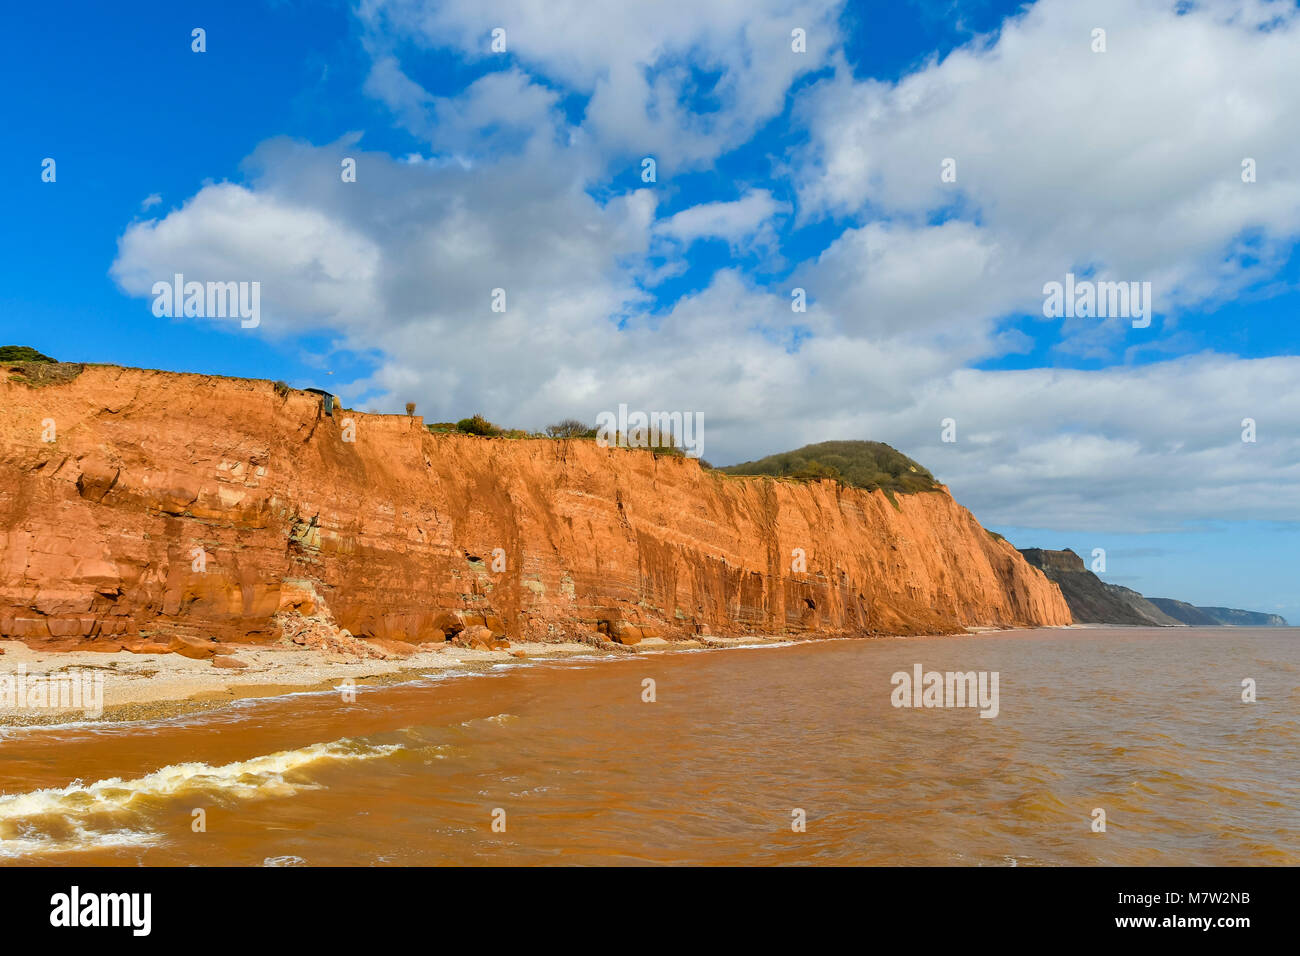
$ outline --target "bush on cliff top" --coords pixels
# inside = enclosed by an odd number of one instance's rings
[[[457,429],[464,433],[482,436],[498,436],[503,433],[503,429],[487,420],[480,414],[475,413],[472,417],[460,420],[456,424]]]
[[[578,420],[569,418],[545,427],[546,436],[553,438],[596,438],[598,429],[589,426]]]
[[[527,431],[519,429],[508,429],[490,422],[479,413],[455,422],[446,422],[430,423],[425,426],[429,432],[436,434],[465,434],[483,437],[497,437],[515,439],[541,436],[532,436]]]
[[[725,474],[737,476],[765,475],[804,481],[831,479],[846,485],[871,491],[882,490],[888,494],[925,492],[939,489],[939,485],[930,472],[916,462],[887,444],[869,441],[833,441],[815,444],[753,461],[715,469]]]
[[[6,345],[8,346],[0,346],[0,362],[32,362],[55,363],[56,360],[28,346]]]

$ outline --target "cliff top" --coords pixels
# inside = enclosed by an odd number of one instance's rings
[[[1086,572],[1082,558],[1077,554],[1068,548],[1060,551],[1038,548],[1018,549],[1030,564],[1043,569],[1051,568],[1059,571],[1078,572]]]
[[[892,499],[894,495],[947,490],[926,468],[889,445],[871,440],[824,441],[756,460],[715,469],[701,459],[701,468],[730,476],[786,478],[797,481],[834,480],[848,486],[870,491],[881,490]],[[257,378],[139,368],[108,363],[74,363],[58,361],[25,346],[0,346],[0,370],[13,383],[34,387],[67,384],[88,369],[199,379],[211,383],[219,381],[272,387],[281,397],[291,392],[324,392],[320,389],[292,388],[284,383]],[[596,432],[571,419],[537,433],[495,425],[478,415],[460,421],[424,425],[432,435],[459,434],[493,438],[551,440],[563,438],[593,438]],[[647,449],[656,454],[683,455],[679,448],[668,446]],[[423,425],[422,417],[395,413],[383,417],[411,417]]]

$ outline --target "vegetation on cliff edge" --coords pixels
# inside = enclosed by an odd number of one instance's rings
[[[749,476],[762,475],[804,481],[831,479],[848,486],[870,491],[881,490],[891,497],[895,493],[914,493],[938,490],[940,486],[931,473],[916,462],[887,444],[871,441],[830,441],[805,446],[795,450],[776,454],[757,460],[719,468],[720,472],[735,476]]]
[[[7,374],[8,381],[30,387],[64,384],[76,378],[86,367],[80,363],[62,363],[28,346],[0,346],[0,365]]]
[[[483,437],[497,437],[514,439],[533,438],[595,440],[599,437],[599,430],[576,419],[566,419],[548,426],[542,432],[510,428],[496,424],[477,414],[455,422],[443,422],[427,424],[426,428],[433,434],[465,434]],[[617,433],[613,438],[613,443],[621,447],[625,445],[634,449],[645,450],[658,455],[682,456],[686,453],[678,446],[673,435],[654,436],[660,441],[656,444],[645,445],[639,442],[625,443]],[[701,460],[702,467],[711,468],[709,464]]]
[[[28,346],[6,345],[8,346],[0,346],[0,363],[15,362],[31,362],[54,363],[56,360]]]

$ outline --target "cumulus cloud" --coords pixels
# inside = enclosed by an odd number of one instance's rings
[[[1247,360],[1205,353],[1135,368],[1118,367],[1095,371],[1038,369],[992,372],[965,369],[952,373],[909,412],[927,451],[920,455],[991,524],[1119,531],[1174,530],[1194,521],[1267,518],[1300,513],[1300,384],[1300,357]],[[945,416],[956,419],[959,441],[947,445],[938,440],[938,422]],[[1243,420],[1254,419],[1260,434],[1257,443],[1243,441]]]
[[[147,296],[156,281],[170,281],[173,273],[183,273],[189,282],[257,281],[275,292],[276,322],[268,329],[281,334],[311,330],[314,323],[339,321],[363,311],[373,301],[381,260],[381,250],[365,236],[321,210],[288,202],[231,183],[207,186],[181,208],[161,220],[149,220],[131,225],[119,242],[119,254],[110,272],[126,293]]]
[[[859,286],[894,285],[909,260],[932,279],[930,289],[912,281],[912,294],[935,300],[923,304],[930,324],[954,321],[953,301],[969,303],[959,321],[978,321],[1041,308],[1043,283],[1091,270],[1101,279],[1151,281],[1159,312],[1223,301],[1277,271],[1300,232],[1300,160],[1293,147],[1300,124],[1300,100],[1292,94],[1300,79],[1300,12],[1293,3],[1215,2],[1191,5],[1182,13],[1165,0],[1040,0],[1000,29],[894,83],[856,80],[841,58],[833,75],[802,95],[797,110],[810,129],[810,142],[794,164],[805,219],[825,213],[903,221],[912,228],[876,226],[846,233],[825,256],[833,289],[843,292],[842,275],[860,268]],[[1084,350],[1099,355],[1096,321],[1066,328]],[[1092,30],[1106,27],[1106,52],[1093,52]],[[1246,158],[1257,163],[1257,182],[1241,181]],[[955,161],[956,182],[940,181],[944,161]],[[896,322],[913,326],[917,310],[903,308]],[[1116,341],[1124,323],[1101,327]]]
[[[456,96],[441,97],[431,95],[407,76],[394,56],[383,56],[376,60],[365,83],[366,91],[386,104],[406,128],[439,150],[469,157],[521,150],[534,138],[558,136],[565,122],[556,110],[558,94],[534,82],[518,69],[484,74]]]
[[[492,30],[504,28],[508,55],[538,74],[586,97],[583,126],[590,148],[612,158],[654,154],[665,171],[696,167],[747,141],[761,124],[781,113],[793,80],[824,65],[838,39],[836,25],[842,0],[667,0],[611,6],[597,1],[539,4],[528,0],[447,0],[362,0],[358,13],[381,65],[397,42],[415,40],[432,49],[451,50],[476,62],[502,56],[491,52]],[[804,30],[804,53],[792,50],[792,30]],[[409,101],[415,94],[400,83],[399,101]]]
[[[935,226],[914,226],[904,222],[877,222],[845,231],[825,252],[797,272],[798,281],[816,298],[818,310],[834,315],[843,334],[880,338],[945,338],[949,348],[958,349],[966,359],[988,352],[995,320],[1010,310],[1007,285],[1011,275],[1032,281],[1034,272],[996,237],[970,223],[954,220]]]
[[[579,344],[617,330],[618,319],[642,304],[645,296],[623,263],[647,252],[655,200],[647,189],[598,202],[577,184],[545,143],[538,142],[517,156],[477,168],[404,162],[361,150],[352,138],[323,148],[285,139],[265,143],[248,162],[250,185],[213,184],[163,219],[133,224],[123,235],[111,274],[127,293],[145,296],[154,282],[179,272],[196,281],[256,280],[262,282],[262,334],[276,335],[329,331],[342,334],[350,348],[384,351],[392,364],[352,392],[385,391],[420,380],[422,407],[453,412],[478,403],[490,409],[492,393],[528,396],[576,354],[596,362]],[[344,154],[356,159],[357,182],[342,183],[338,171]],[[491,311],[494,289],[504,289],[506,312]]]
[[[788,214],[790,207],[788,203],[777,201],[768,190],[754,189],[735,200],[704,203],[689,207],[660,221],[654,229],[658,236],[689,246],[692,242],[702,239],[725,239],[735,251],[740,245],[771,247],[777,242],[774,226],[776,216]]]

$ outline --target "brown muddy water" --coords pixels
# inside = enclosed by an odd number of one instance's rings
[[[0,863],[104,865],[688,864],[1299,864],[1300,629],[1092,629],[1005,632],[980,636],[846,641],[511,665],[482,676],[442,678],[361,691],[352,705],[333,692],[295,695],[166,722],[0,730]],[[998,715],[982,719],[977,708],[894,708],[891,674],[925,671],[998,671]],[[1244,678],[1255,679],[1258,702],[1241,701]],[[1095,808],[1106,813],[1106,833],[1092,832]],[[654,679],[656,702],[643,702],[645,678]],[[792,828],[796,809],[807,815],[804,833]],[[495,811],[504,811],[505,833],[492,830]]]

